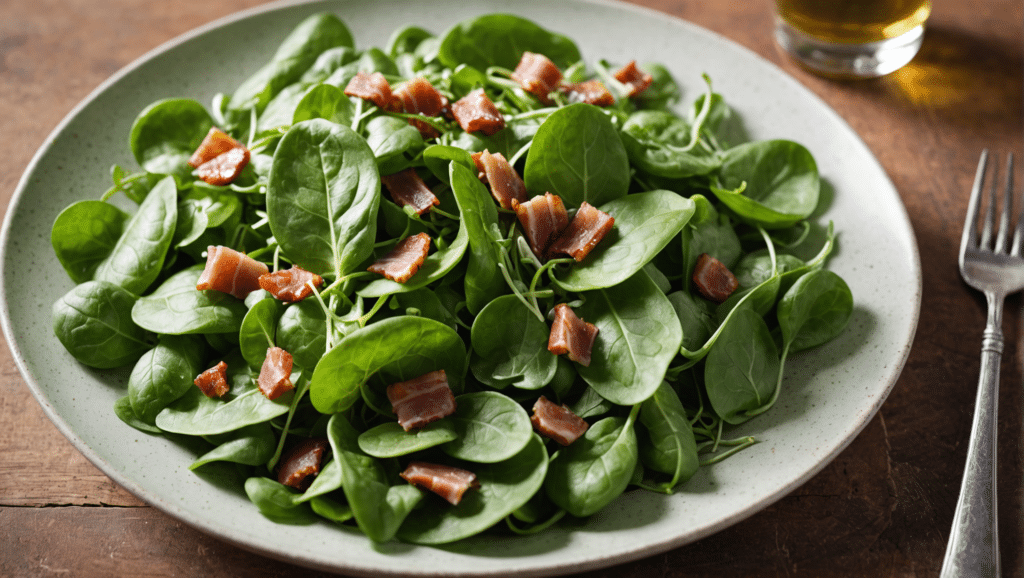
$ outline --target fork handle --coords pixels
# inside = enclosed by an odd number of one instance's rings
[[[1000,364],[1004,343],[1001,327],[1003,296],[987,293],[989,316],[983,339],[979,383],[965,470],[940,578],[995,578],[1000,576],[1000,563],[997,518],[996,464],[998,395]]]

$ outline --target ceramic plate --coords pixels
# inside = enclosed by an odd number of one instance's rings
[[[894,186],[861,140],[831,109],[783,72],[747,50],[708,31],[660,13],[608,2],[531,0],[385,0],[276,4],[215,22],[156,49],[106,81],[62,122],[32,160],[15,193],[2,232],[3,329],[25,380],[50,418],[88,459],[132,493],[175,518],[238,546],[300,565],[356,575],[546,575],[592,569],[650,555],[700,539],[757,512],[798,487],[834,458],[873,417],[903,368],[916,326],[921,292],[919,259],[910,224]],[[819,221],[834,220],[839,234],[838,250],[828,266],[848,280],[857,305],[848,331],[827,346],[795,356],[788,362],[785,388],[775,408],[729,434],[754,436],[762,442],[712,467],[704,468],[672,497],[641,491],[627,493],[585,523],[507,540],[476,538],[441,549],[393,543],[374,545],[356,533],[324,523],[305,527],[277,525],[262,517],[241,491],[187,470],[196,453],[165,438],[147,436],[124,425],[114,416],[112,405],[124,392],[128,371],[91,371],[72,360],[49,330],[51,304],[73,286],[53,255],[48,232],[57,213],[72,201],[98,197],[108,186],[111,163],[135,167],[127,142],[132,120],[147,104],[164,97],[190,97],[208,104],[217,92],[230,92],[268,59],[286,34],[305,16],[324,9],[337,13],[355,33],[358,47],[383,46],[394,29],[412,21],[439,34],[457,21],[481,13],[512,11],[577,40],[586,61],[664,61],[685,91],[684,103],[701,93],[703,72],[741,116],[751,139],[786,138],[805,144],[816,157],[826,192]]]

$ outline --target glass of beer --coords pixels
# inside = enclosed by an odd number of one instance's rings
[[[776,0],[776,40],[781,48],[803,66],[815,72],[828,76],[848,78],[869,78],[885,75],[907,64],[919,50],[922,41],[925,23],[931,11],[931,0]]]

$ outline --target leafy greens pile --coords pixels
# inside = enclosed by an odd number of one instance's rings
[[[131,131],[130,147],[142,170],[112,169],[114,186],[99,199],[75,202],[57,217],[51,238],[58,258],[77,285],[53,306],[54,331],[71,355],[89,367],[110,368],[134,364],[125,396],[113,408],[122,421],[152,434],[197,436],[208,449],[191,468],[217,462],[235,464],[251,499],[270,519],[297,524],[322,518],[358,526],[371,540],[439,544],[491,530],[535,533],[563,517],[592,515],[630,487],[669,493],[699,468],[755,442],[752,438],[724,439],[723,425],[740,423],[769,409],[780,394],[785,357],[835,338],[850,318],[853,297],[840,277],[822,268],[834,244],[831,224],[804,260],[815,227],[806,221],[818,204],[819,178],[812,154],[795,142],[774,140],[727,145],[732,112],[710,85],[682,116],[674,110],[681,92],[663,65],[641,64],[655,82],[633,99],[601,60],[589,71],[573,41],[512,15],[486,15],[457,24],[440,37],[413,25],[396,30],[385,49],[356,50],[349,29],[333,14],[317,14],[299,24],[268,63],[230,95],[218,95],[210,111],[193,99],[163,99],[142,110]],[[585,201],[615,217],[613,230],[584,261],[536,258],[509,212],[498,208],[477,173],[470,151],[502,152],[523,176],[529,194],[557,193],[571,211]],[[490,137],[465,133],[443,117],[387,112],[342,92],[358,71],[383,73],[392,85],[420,75],[453,102],[481,86],[502,111],[508,126]],[[327,279],[313,297],[288,305],[259,289],[243,299],[195,288],[209,245],[230,246],[278,270],[296,264]],[[508,78],[524,50],[545,54],[563,69],[568,82],[598,77],[618,98],[609,108],[570,102],[559,92],[547,106]],[[384,387],[443,368],[458,401],[455,414],[408,434],[394,420]],[[214,124],[248,146],[252,159],[237,181],[214,187],[194,177],[187,160]],[[396,474],[408,459],[456,465],[475,472],[481,484],[454,507],[400,480]],[[599,329],[590,366],[581,366],[548,352],[549,311],[564,302]],[[534,434],[527,410],[541,394],[566,405],[591,424],[584,437],[564,449]],[[300,492],[277,483],[271,473],[296,439],[327,437],[330,455],[309,489]],[[427,232],[436,247],[417,274],[403,285],[366,272],[367,265],[408,235]],[[440,198],[440,205],[422,217],[383,196],[380,177],[414,167]],[[736,274],[740,287],[725,303],[713,304],[698,294],[690,277],[700,254],[714,255]],[[277,345],[295,356],[294,390],[270,402],[254,384],[268,347]],[[211,400],[191,384],[194,376],[221,360],[227,360],[231,393]],[[132,215],[108,202],[118,192],[139,205]],[[426,142],[409,118],[433,125],[441,135]]]

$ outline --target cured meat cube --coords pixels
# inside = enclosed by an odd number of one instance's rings
[[[260,288],[259,277],[269,272],[268,267],[263,263],[230,248],[221,246],[209,246],[207,250],[207,261],[204,270],[197,281],[197,290],[214,290],[229,294],[242,300],[251,292]]]
[[[401,241],[387,254],[374,262],[367,270],[371,272],[380,274],[393,281],[400,283],[405,283],[418,271],[426,259],[431,241],[429,236],[425,233],[420,233],[406,238]]]
[[[563,303],[555,306],[554,310],[555,318],[549,335],[548,350],[555,355],[567,354],[567,358],[584,366],[590,366],[592,348],[598,332],[598,327],[579,318],[568,305]]]
[[[387,396],[398,418],[398,422],[406,432],[421,427],[454,413],[456,404],[444,370],[437,370],[407,381],[392,384],[387,387]]]
[[[211,127],[204,139],[188,161],[189,166],[196,168],[209,161],[235,148],[244,148],[244,145],[216,127]]]
[[[471,92],[451,105],[451,112],[455,119],[463,130],[470,133],[475,132],[481,132],[488,136],[492,135],[505,127],[505,121],[499,110],[488,97],[482,88]]]
[[[544,104],[550,104],[549,93],[556,88],[563,78],[562,72],[553,62],[544,55],[527,51],[523,53],[520,61],[510,78],[518,83],[526,92],[536,95]]]
[[[630,97],[635,96],[642,92],[651,84],[653,80],[652,76],[637,68],[635,59],[633,60],[614,73],[614,78],[625,85],[629,91],[626,96]]]
[[[570,410],[565,404],[558,405],[550,401],[543,394],[533,406],[533,413],[531,421],[535,430],[541,435],[554,440],[562,446],[570,445],[587,431],[589,424]]]
[[[354,96],[370,102],[381,109],[388,110],[392,107],[394,97],[390,85],[382,73],[376,72],[370,74],[359,72],[349,81],[344,90],[344,94],[348,96]]]
[[[738,287],[738,279],[722,262],[708,254],[704,253],[698,257],[693,273],[692,279],[700,294],[712,301],[719,303],[724,302]]]
[[[237,147],[225,152],[199,166],[196,171],[197,176],[208,184],[216,186],[225,186],[234,181],[241,173],[250,160],[250,151],[243,147]]]
[[[475,474],[467,470],[450,466],[416,461],[410,463],[400,476],[413,485],[432,491],[446,500],[453,505],[458,505],[466,491],[470,489],[478,489],[480,485]]]
[[[278,468],[278,482],[284,485],[304,491],[310,486],[313,480],[320,471],[324,455],[330,446],[327,438],[308,438],[298,443],[282,458]]]
[[[290,378],[293,365],[293,358],[291,354],[279,347],[272,347],[268,350],[257,381],[259,389],[270,401],[295,388]]]
[[[421,114],[428,117],[435,117],[439,115],[444,107],[446,100],[427,80],[421,77],[417,77],[402,84],[395,90],[394,94],[397,101],[401,103],[401,108],[405,113],[416,114]],[[440,134],[433,126],[416,119],[409,119],[410,124],[416,127],[424,138],[435,138]]]
[[[560,90],[568,96],[568,100],[572,103],[581,102],[598,106],[609,106],[614,105],[615,101],[613,96],[601,81],[594,79],[580,83],[576,83],[563,85]]]
[[[527,239],[535,255],[542,259],[551,240],[559,234],[568,224],[568,214],[559,196],[546,193],[542,196],[538,195],[523,204],[513,200],[513,207],[524,230]]]
[[[271,293],[274,297],[283,301],[294,303],[304,299],[313,293],[313,289],[310,285],[317,287],[323,283],[323,277],[293,265],[290,269],[267,273],[259,277],[258,282],[261,288]]]
[[[382,182],[388,190],[393,201],[400,206],[410,205],[420,216],[435,206],[441,202],[426,185],[413,168],[409,168],[400,172],[381,177]]]
[[[227,381],[227,365],[224,361],[220,361],[217,365],[206,370],[197,376],[194,380],[194,384],[201,390],[203,394],[210,398],[217,398],[221,397],[229,391],[230,387]]]
[[[479,164],[490,187],[492,195],[503,209],[513,209],[513,201],[522,202],[527,201],[527,191],[523,181],[516,171],[500,152],[492,154],[486,150],[479,154]]]
[[[605,236],[611,229],[614,223],[614,218],[584,201],[570,223],[551,244],[548,249],[548,254],[567,254],[571,256],[578,262],[582,261]]]

